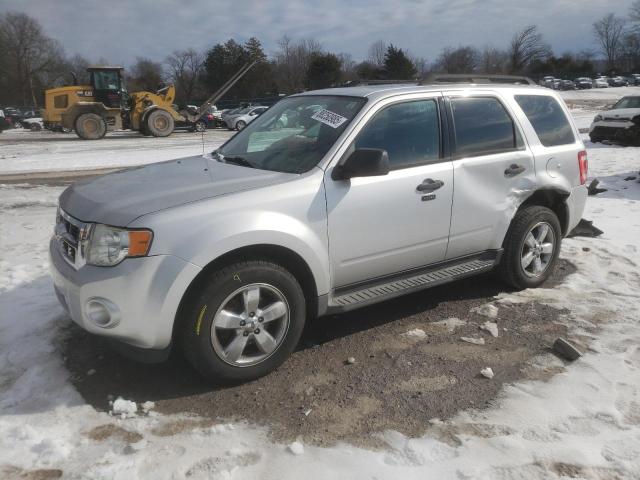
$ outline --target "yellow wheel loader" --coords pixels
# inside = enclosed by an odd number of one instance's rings
[[[122,67],[104,66],[91,67],[87,69],[90,80],[89,85],[79,85],[67,86],[46,90],[43,120],[45,127],[54,130],[73,130],[81,139],[94,140],[103,138],[107,131],[129,129],[157,137],[166,137],[172,133],[177,122],[195,127],[201,118],[218,99],[222,97],[256,62],[245,65],[194,112],[179,112],[174,109],[175,85],[170,85],[155,92],[140,91],[128,93],[124,85]]]

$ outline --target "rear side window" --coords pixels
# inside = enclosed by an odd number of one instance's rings
[[[440,157],[440,138],[438,109],[434,100],[420,100],[391,105],[378,112],[361,131],[355,141],[355,148],[374,148],[387,150],[391,170],[438,162]]]
[[[458,98],[451,98],[451,102],[455,131],[457,157],[468,157],[492,154],[515,150],[521,146],[520,137],[511,118],[500,101],[492,97],[460,97]]]
[[[531,123],[543,146],[548,147],[571,144],[575,142],[574,134],[570,124],[563,110],[554,97],[539,95],[516,95],[515,99]]]

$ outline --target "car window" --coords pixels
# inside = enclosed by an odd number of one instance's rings
[[[456,157],[464,157],[485,155],[509,151],[521,148],[522,140],[511,118],[500,101],[493,97],[457,97],[451,99],[451,106],[453,115],[456,143]]]
[[[632,97],[624,97],[613,106],[612,109],[636,108],[640,108],[640,96],[634,96]]]
[[[293,173],[304,173],[317,165],[366,102],[366,98],[328,95],[324,96],[311,95],[290,97],[282,100],[269,108],[263,106],[263,112],[213,154],[218,161],[239,162],[254,168]]]
[[[571,144],[575,143],[575,137],[570,124],[563,110],[554,97],[543,95],[516,95],[515,99],[531,123],[543,146],[547,147]]]
[[[358,135],[354,142],[354,148],[374,148],[387,150],[391,170],[436,162],[440,157],[440,139],[438,113],[436,101],[431,99],[401,103],[389,106],[380,111],[372,118]]]

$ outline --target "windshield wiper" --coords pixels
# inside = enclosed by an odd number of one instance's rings
[[[245,158],[238,156],[226,156],[218,152],[214,152],[215,157],[219,162],[232,164],[251,168],[255,168],[257,167]]]

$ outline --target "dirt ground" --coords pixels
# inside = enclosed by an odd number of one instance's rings
[[[373,434],[390,429],[412,436],[422,435],[432,419],[446,419],[463,409],[488,407],[496,398],[503,384],[526,378],[545,379],[563,370],[562,363],[549,352],[554,339],[568,333],[559,320],[564,312],[539,304],[498,305],[497,321],[500,335],[496,338],[478,327],[490,319],[474,310],[504,290],[504,286],[488,274],[417,293],[345,314],[317,319],[308,325],[298,350],[274,373],[256,381],[238,386],[213,386],[204,382],[177,353],[163,364],[145,365],[129,360],[111,351],[104,340],[90,335],[71,323],[61,344],[75,386],[88,403],[101,410],[109,410],[109,399],[119,396],[139,402],[154,401],[158,412],[196,415],[167,421],[157,428],[156,434],[165,435],[230,420],[266,426],[275,440],[288,441],[298,438],[317,445],[328,445],[343,441],[374,448],[380,443]],[[559,282],[575,270],[572,264],[563,260],[547,287]],[[496,376],[491,380],[480,376],[480,370],[491,366]],[[483,338],[486,344],[478,345],[462,341],[461,337]],[[442,430],[446,441],[457,441],[451,430]],[[427,336],[411,335],[406,332],[421,329]],[[347,363],[349,357],[355,357],[355,364]]]

